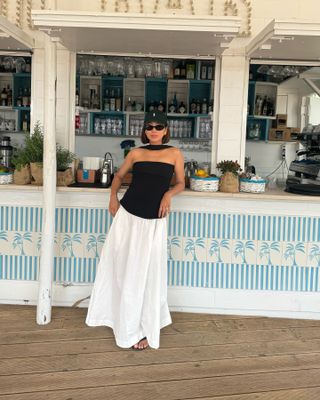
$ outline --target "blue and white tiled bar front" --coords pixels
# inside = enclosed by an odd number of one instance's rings
[[[187,191],[173,199],[173,209],[168,219],[168,284],[169,302],[171,309],[190,311],[292,316],[320,318],[320,307],[316,298],[320,291],[320,199],[284,194],[246,195],[242,194],[232,195],[217,193],[206,194]],[[100,252],[112,220],[107,210],[109,190],[94,191],[61,189],[57,195],[54,273],[55,290],[54,303],[68,305],[89,294],[94,280]],[[42,219],[41,192],[24,190],[23,200],[11,202],[15,197],[14,190],[0,190],[0,195],[6,192],[6,196],[0,196],[0,302],[36,302],[36,290],[38,277]],[[33,285],[29,286],[29,291],[22,287],[24,283]],[[13,292],[9,289],[14,283],[17,289]]]

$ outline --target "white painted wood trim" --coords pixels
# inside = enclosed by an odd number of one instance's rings
[[[2,31],[9,37],[11,37],[30,49],[32,49],[35,47],[35,43],[33,38],[25,32],[10,22],[5,17],[0,15],[0,23],[1,31]]]
[[[259,49],[264,43],[270,39],[279,37],[284,36],[320,36],[320,27],[319,22],[314,21],[298,20],[277,20],[275,19],[268,24],[261,32],[257,34],[254,38],[246,47],[246,54],[249,56]]]
[[[176,287],[168,287],[168,302],[170,311],[217,314],[252,316],[280,317],[285,318],[313,319],[320,320],[320,310],[319,293],[263,291],[236,290],[224,289],[184,288]],[[38,282],[9,281],[0,281],[0,304],[37,305]],[[53,286],[53,298],[52,302],[53,306],[63,306],[70,307],[79,300],[88,297],[92,290],[92,285],[85,284],[81,285],[56,284],[56,282]],[[79,304],[79,307],[88,307],[88,300],[85,300]]]
[[[37,314],[37,324],[48,324],[51,320],[52,284],[53,278],[54,256],[55,209],[56,183],[56,98],[57,54],[56,43],[52,41],[50,37],[46,35],[45,40],[45,59],[44,92],[44,138],[43,189],[43,220],[42,237],[40,259],[39,286]]]
[[[181,16],[162,14],[143,14],[133,13],[129,15],[126,13],[109,13],[62,11],[32,10],[32,20],[35,26],[51,28],[58,27],[81,27],[104,28],[130,29],[147,30],[189,31],[216,32],[225,32],[237,34],[240,28],[241,18],[237,17],[225,16],[221,17],[211,16],[195,17],[197,16]]]

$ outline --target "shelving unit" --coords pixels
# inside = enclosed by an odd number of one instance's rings
[[[0,92],[2,95],[5,91],[5,95],[1,96],[0,105],[0,132],[7,133],[17,133],[23,131],[23,121],[26,121],[27,130],[29,130],[30,122],[30,107],[31,85],[31,73],[26,73],[2,72],[0,75]],[[7,102],[9,101],[10,105],[3,106],[1,102]]]
[[[204,64],[208,72],[208,69],[214,70],[214,63],[208,60],[204,62],[192,60],[195,66],[194,77],[199,79],[175,79],[159,78],[147,76],[143,78],[136,78],[121,76],[111,76],[107,75],[97,76],[77,76],[76,83],[79,93],[79,107],[76,111],[80,116],[80,129],[76,130],[76,135],[88,135],[97,136],[97,132],[106,132],[105,125],[113,124],[118,125],[116,137],[118,137],[121,125],[121,136],[140,136],[145,112],[162,104],[170,122],[176,127],[171,133],[171,137],[182,138],[186,137],[193,138],[200,138],[200,118],[212,119],[208,111],[209,106],[213,99],[213,80],[201,79],[201,69]],[[193,99],[203,102],[205,98],[208,105],[204,108],[207,112],[190,114],[190,105]],[[182,102],[185,108],[182,112],[170,112],[170,106],[176,97],[176,106],[178,111]],[[98,129],[99,120],[103,128]],[[179,60],[173,60],[173,66]],[[116,100],[118,107],[113,104]],[[101,136],[108,136],[107,132]],[[91,101],[93,96],[96,101]],[[86,125],[81,127],[81,122]],[[175,126],[179,125],[179,129]]]
[[[278,84],[267,82],[249,81],[248,102],[248,109],[249,113],[247,119],[247,140],[261,140],[268,141],[268,133],[271,126],[272,122],[276,117],[276,107]],[[262,115],[257,113],[257,100],[260,97],[262,103],[262,101],[268,100],[272,106],[266,113],[268,115]],[[259,135],[256,135],[254,139],[252,134],[250,134],[258,124],[259,128]]]

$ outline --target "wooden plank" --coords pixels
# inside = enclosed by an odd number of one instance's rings
[[[155,353],[153,352],[143,353],[148,355],[146,359],[153,363],[157,360],[160,362],[167,362],[167,358],[175,360],[174,355],[177,354],[176,361],[186,361],[196,359],[197,354],[201,360],[247,356],[289,354],[315,352],[320,352],[320,339],[308,340],[282,340],[242,343],[230,344],[224,344],[197,346],[196,343],[185,351],[186,347],[175,347],[174,344],[167,340],[166,347],[161,344],[160,349]],[[114,339],[99,339],[95,340],[59,341],[47,343],[34,343],[7,345],[0,345],[0,349],[1,359],[23,357],[46,357],[63,355],[64,356],[79,354],[103,353],[112,352],[111,357],[116,357],[115,352],[121,354],[125,354],[122,349],[116,346]],[[128,356],[124,355],[124,362]],[[116,361],[114,365],[118,365]]]
[[[199,398],[204,397],[225,396],[229,395],[293,389],[319,388],[319,369],[314,370],[308,370],[268,373],[257,373],[245,375],[201,378],[197,379],[184,379],[174,380],[180,378],[178,372],[168,381],[158,382],[149,382],[120,385],[105,386],[103,379],[103,373],[100,377],[101,385],[99,385],[97,380],[91,382],[91,387],[82,389],[78,388],[80,382],[75,380],[72,384],[74,388],[66,390],[61,390],[33,392],[30,386],[26,386],[23,394],[5,395],[0,395],[0,400],[68,400],[72,399],[83,400],[93,399],[96,400],[106,400],[106,396],[111,399],[118,400],[122,399],[139,400],[143,399],[174,400]]]
[[[233,376],[238,379],[240,375],[248,376],[253,373],[271,373],[287,371],[301,371],[306,370],[313,371],[318,370],[318,379],[320,375],[320,353],[314,354],[291,355],[279,356],[255,357],[245,357],[229,359],[163,364],[145,365],[107,368],[85,369],[74,371],[67,371],[52,373],[29,373],[28,368],[22,375],[0,376],[0,386],[2,394],[23,393],[27,387],[30,391],[60,390],[73,389],[76,382],[78,388],[83,388],[92,386],[92,381],[97,386],[106,386],[136,384],[140,382],[165,381],[169,381],[178,373],[179,379],[198,379],[210,377]],[[30,363],[36,360],[30,359]],[[295,387],[293,382],[291,387]]]
[[[13,358],[4,356],[1,361],[0,368],[0,375],[22,374],[27,373],[72,371],[85,370],[100,368],[108,368],[138,365],[164,364],[190,362],[220,360],[232,360],[241,357],[250,357],[253,359],[257,357],[287,356],[300,358],[308,354],[315,359],[320,356],[319,342],[317,343],[301,342],[300,347],[294,342],[281,342],[280,346],[278,342],[274,342],[272,347],[265,351],[265,343],[256,343],[251,346],[243,345],[209,346],[202,346],[194,348],[187,352],[184,348],[180,349],[161,349],[161,351],[134,352],[130,355],[127,351],[120,350],[116,351],[106,352],[103,345],[104,352],[89,354],[78,354],[74,348],[74,354],[49,355],[26,357],[23,352],[22,347],[20,355]],[[316,348],[316,352],[312,351],[312,348]],[[55,346],[58,351],[59,345]],[[71,342],[69,346],[73,346]]]
[[[240,395],[206,397],[196,398],[196,400],[319,400],[320,396],[320,386],[315,388],[299,389],[274,391],[263,393],[240,394]],[[188,400],[187,398],[183,400]]]
[[[167,346],[168,341],[175,343],[176,347],[187,346],[204,345],[228,343],[235,343],[259,341],[266,341],[270,340],[270,331],[260,330],[262,331],[216,331],[207,329],[202,332],[183,333],[179,332],[172,325],[164,328],[161,332],[161,345]],[[36,331],[15,332],[15,334],[5,333],[0,333],[0,344],[12,344],[38,342],[49,342],[61,340],[102,339],[113,337],[112,329],[104,327],[94,327],[96,328],[82,327],[84,328],[66,329],[54,329],[50,330],[40,329]],[[296,338],[295,334],[289,329],[273,329],[274,335],[278,340],[291,339]],[[317,337],[320,338],[320,329]],[[189,344],[189,338],[191,339]]]

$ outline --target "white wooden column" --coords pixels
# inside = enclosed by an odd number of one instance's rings
[[[57,73],[56,50],[56,41],[45,34],[45,50],[44,54],[45,58],[44,67],[44,163],[43,176],[44,180],[43,185],[43,220],[40,262],[39,287],[37,313],[37,323],[41,325],[49,323],[51,319],[52,287],[54,258],[55,208],[56,186],[56,77]]]
[[[220,75],[219,86],[215,91],[219,94],[216,98],[216,110],[214,116],[216,119],[214,123],[216,139],[214,149],[216,162],[223,160],[237,160],[242,166],[244,165],[246,132],[247,105],[248,95],[249,65],[249,60],[245,55],[233,54],[221,55]]]

